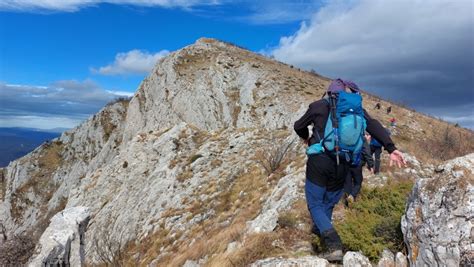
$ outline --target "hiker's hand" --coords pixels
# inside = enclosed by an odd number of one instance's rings
[[[405,167],[406,166],[406,162],[404,158],[402,153],[400,151],[396,150],[394,150],[390,155],[390,162],[389,166],[393,166],[395,162],[400,169],[402,167],[402,163]]]
[[[305,145],[309,145],[309,138],[307,139],[302,139],[302,140]]]

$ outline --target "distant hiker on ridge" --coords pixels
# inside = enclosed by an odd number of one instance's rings
[[[387,109],[387,114],[390,114],[392,110],[392,108],[390,105]]]
[[[355,166],[359,164],[365,130],[382,143],[385,148],[390,152],[390,163],[395,162],[399,167],[406,163],[401,152],[397,150],[392,140],[380,123],[376,120],[371,118],[367,112],[362,108],[362,99],[357,85],[352,82],[336,79],[331,82],[327,92],[328,96],[310,104],[306,112],[294,125],[294,130],[309,146],[306,152],[308,156],[306,172],[305,194],[307,203],[314,225],[313,232],[321,237],[328,251],[320,256],[330,261],[341,261],[343,256],[341,239],[332,224],[332,215],[334,207],[342,197],[345,179],[351,164]],[[313,124],[313,135],[309,136],[308,126]],[[346,86],[351,92],[346,92]]]
[[[381,108],[381,107],[380,103],[377,103],[374,108],[378,110],[382,109]]]
[[[390,125],[391,127],[395,127],[396,125],[396,120],[393,116],[390,120]]]
[[[370,145],[370,147],[371,155],[374,156],[374,163],[375,161],[374,168],[374,174],[378,174],[380,171],[381,158],[382,150],[382,144],[374,138],[371,138]],[[390,131],[388,129],[384,129],[387,134],[390,135]]]
[[[370,134],[366,133],[363,140],[364,142],[361,154],[362,157],[360,165],[350,167],[347,175],[344,187],[345,197],[345,203],[347,207],[356,200],[361,188],[363,180],[363,166],[367,163],[368,170],[372,173],[374,173],[374,162],[373,158],[371,154],[369,143],[371,139]]]

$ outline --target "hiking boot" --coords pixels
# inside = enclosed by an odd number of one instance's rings
[[[321,235],[320,230],[315,226],[317,225],[313,225],[312,230],[311,228],[311,232],[319,237],[321,237]]]
[[[324,258],[329,261],[342,261],[343,257],[342,244],[340,237],[334,229],[330,229],[321,233],[321,237],[327,250],[328,251],[320,255],[320,257]]]
[[[347,207],[351,208],[354,202],[355,202],[355,198],[351,195],[349,195],[346,199],[347,203]]]
[[[318,257],[323,258],[330,262],[341,262],[343,259],[344,255],[342,250],[341,249],[337,249],[339,250],[328,251],[318,255]]]

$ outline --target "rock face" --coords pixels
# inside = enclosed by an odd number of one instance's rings
[[[83,207],[74,207],[72,208],[68,208],[60,212],[53,217],[50,224],[41,237],[38,245],[37,246],[37,251],[29,264],[31,267],[47,265],[45,266],[55,265],[62,266],[63,264],[66,266],[83,266],[85,257],[84,245],[84,235],[90,216],[89,208]]]
[[[409,249],[409,257],[410,265],[417,266],[457,266],[472,263],[474,256],[473,220],[474,216],[474,154],[470,154],[463,157],[457,158],[447,162],[437,168],[437,172],[433,174],[431,178],[422,178],[416,182],[408,203],[406,213],[402,218],[402,229],[405,241]]]
[[[302,190],[298,189],[304,186],[305,174],[300,168],[300,171],[290,170],[286,172],[292,174],[281,178],[279,182],[270,195],[266,200],[261,212],[255,219],[247,223],[249,233],[270,232],[274,230],[277,224],[279,213],[289,208],[290,206],[296,199],[304,197]]]
[[[294,258],[287,258],[289,259],[281,258],[270,258],[258,261],[250,265],[252,267],[292,267],[296,266],[301,267],[324,267],[331,266],[327,260],[313,256],[304,256],[306,257]]]

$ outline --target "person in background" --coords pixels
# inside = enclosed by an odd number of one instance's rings
[[[393,116],[390,120],[390,125],[391,127],[395,127],[396,125],[396,120]]]
[[[357,166],[351,166],[347,175],[344,187],[346,197],[344,202],[346,206],[350,206],[356,200],[361,188],[363,180],[363,168],[366,163],[369,170],[373,175],[374,171],[374,161],[371,154],[370,149],[369,142],[371,141],[371,137],[369,133],[365,133],[364,146],[362,152],[362,158],[361,163]]]
[[[392,108],[390,105],[387,109],[387,114],[390,114],[392,110]]]
[[[370,145],[370,147],[371,155],[374,156],[374,174],[378,174],[380,172],[381,156],[382,150],[382,146],[375,138],[371,138]]]
[[[378,110],[382,109],[381,108],[381,107],[380,103],[377,103],[374,108]]]

